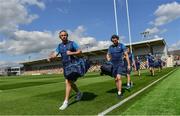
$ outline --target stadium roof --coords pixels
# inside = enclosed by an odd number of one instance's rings
[[[132,47],[137,47],[146,46],[147,44],[150,45],[159,45],[157,44],[162,45],[166,45],[166,43],[164,39],[162,38],[155,38],[157,39],[143,40],[145,41],[134,42],[132,43]],[[125,44],[126,46],[130,46],[130,44]]]
[[[147,43],[157,43],[161,42],[159,43],[163,42],[163,44],[166,44],[164,39],[162,38],[155,38],[157,39],[153,39],[141,41],[137,42],[133,42],[132,45],[137,45]],[[127,44],[125,45],[129,45],[131,44]]]
[[[166,43],[164,39],[162,38],[155,38],[157,39],[146,40],[137,42],[133,42],[132,44],[132,48],[136,48],[140,47],[147,46],[147,44],[151,46],[154,45],[166,45]],[[83,56],[93,56],[102,55],[107,53],[107,49],[109,48],[105,48],[105,49],[96,50],[92,51],[88,51],[87,53],[87,51],[83,53]],[[28,65],[42,63],[48,63],[47,59],[45,58],[43,59],[38,60],[23,62],[19,64]],[[61,57],[59,57],[54,60],[56,61],[61,61],[60,58]],[[131,44],[126,44],[124,45],[128,46]]]

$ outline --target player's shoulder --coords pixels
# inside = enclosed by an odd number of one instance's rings
[[[125,46],[125,44],[121,43],[119,43],[119,46]]]
[[[114,45],[112,43],[109,47],[109,49],[114,47]]]

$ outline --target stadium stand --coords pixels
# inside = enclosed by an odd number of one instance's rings
[[[174,64],[173,62],[174,66],[180,66],[180,50],[172,50],[174,51],[169,51],[169,54],[173,56],[173,58]]]
[[[4,67],[0,67],[0,76],[6,75],[7,76],[20,75],[23,73],[23,67],[19,66],[6,66]]]
[[[157,38],[159,39],[153,39],[144,41],[136,42],[132,43],[132,47],[133,51],[135,57],[138,56],[142,62],[141,63],[141,69],[145,69],[146,67],[146,56],[148,53],[152,53],[155,57],[159,57],[165,61],[167,57],[167,48],[165,40],[161,38]],[[24,73],[25,75],[42,74],[59,74],[63,73],[62,64],[61,65],[61,60],[62,59],[58,58],[50,62],[47,61],[47,59],[42,59],[33,61],[25,62],[20,63],[24,65]],[[94,51],[85,52],[84,51],[83,56],[90,60],[91,65],[90,69],[87,71],[91,72],[100,71],[100,67],[105,60],[105,58],[108,48]],[[127,48],[129,45],[130,44],[126,44]]]

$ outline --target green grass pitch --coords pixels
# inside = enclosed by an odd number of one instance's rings
[[[70,115],[96,115],[101,112],[131,95],[154,81],[171,71],[174,68],[166,68],[160,72],[156,71],[156,75],[152,78],[147,70],[141,71],[143,72],[141,78],[133,74],[132,79],[135,85],[129,90],[125,89],[126,82],[126,78],[123,76],[123,93],[124,95],[122,99],[118,99],[116,95],[116,91],[115,84],[113,78],[106,76],[100,76],[98,72],[90,73],[86,74],[86,76],[81,78],[76,82],[81,91],[84,93],[82,100],[78,102],[74,101],[75,94],[73,91],[69,101],[70,105],[66,110],[62,111],[58,110],[59,107],[63,101],[64,97],[65,87],[64,79],[62,75],[51,75],[29,76],[24,76],[3,78],[5,77],[0,78],[0,115]],[[174,73],[170,75],[152,87],[128,102],[117,108],[108,114],[138,114],[142,115],[161,114],[168,114],[176,115],[180,114],[180,103],[177,101],[180,101],[180,79],[177,74],[180,74],[180,69],[177,69]]]

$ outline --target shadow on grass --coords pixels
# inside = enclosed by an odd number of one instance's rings
[[[63,95],[64,97],[64,91],[54,91],[56,92],[45,93],[47,94],[42,94],[34,96],[34,97],[39,98],[45,100],[45,99],[57,101],[63,101],[64,99],[65,98],[61,96]],[[98,96],[96,94],[89,92],[83,92],[83,96],[81,100],[82,101],[89,101],[93,100]],[[76,98],[76,94],[72,94],[69,98],[70,99],[74,99],[75,96]],[[68,104],[71,105],[79,101],[74,100]]]
[[[96,94],[89,92],[83,92],[83,96],[81,100],[80,101],[89,101],[93,100],[98,96]],[[79,102],[75,100],[76,101],[72,101],[69,105],[69,106],[75,104],[77,102]],[[72,97],[72,96],[71,95],[71,97]]]
[[[111,89],[105,92],[110,93],[117,93],[117,88],[112,88],[114,89]],[[131,90],[126,88],[126,86],[123,86],[122,89],[122,94],[126,93],[124,92],[126,91],[130,92]]]

